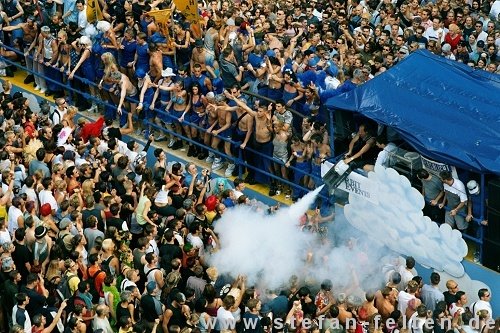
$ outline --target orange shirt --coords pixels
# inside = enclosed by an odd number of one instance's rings
[[[94,277],[94,279],[95,287],[101,297],[104,297],[104,293],[103,288],[104,280],[106,276],[106,272],[102,271],[98,274],[95,277],[93,276],[101,269],[97,266],[93,265],[88,268],[89,275],[88,278],[90,278]]]

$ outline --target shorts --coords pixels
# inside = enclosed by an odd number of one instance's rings
[[[232,132],[233,132],[231,127],[230,127],[225,130],[219,133],[218,136],[225,138],[232,138]],[[218,124],[215,129],[216,130],[220,129],[220,127]]]
[[[204,119],[205,118],[205,114],[204,113],[190,112],[190,122],[199,126]]]
[[[179,122],[179,118],[183,115],[184,111],[180,111],[172,110],[171,113],[172,117],[174,117],[177,121],[178,122]]]
[[[450,216],[450,211],[446,211],[445,216],[445,223],[449,224],[452,228],[456,228],[461,231],[466,231],[468,227],[469,223],[465,220],[465,216],[461,215],[459,214],[463,214],[465,215],[465,209],[461,209],[455,216]]]

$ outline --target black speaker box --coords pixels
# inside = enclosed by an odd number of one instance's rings
[[[500,243],[500,214],[497,210],[488,208],[488,226],[484,228],[485,232],[484,236],[491,241],[498,242]]]
[[[483,243],[483,265],[495,271],[500,272],[500,242],[495,242],[486,238]]]
[[[500,178],[494,178],[496,179],[491,179],[488,183],[488,207],[489,211],[494,210],[500,214]]]

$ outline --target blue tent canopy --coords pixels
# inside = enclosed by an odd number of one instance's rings
[[[464,64],[442,58],[422,49],[414,53],[394,67],[353,90],[329,99],[326,104],[329,108],[353,111],[393,128],[411,145],[420,153],[432,159],[477,172],[500,174],[500,76],[480,70],[475,70]]]

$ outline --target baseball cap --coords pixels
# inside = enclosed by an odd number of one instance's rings
[[[474,180],[470,180],[467,184],[467,187],[468,191],[471,195],[476,194],[479,192],[479,187],[478,183]]]

